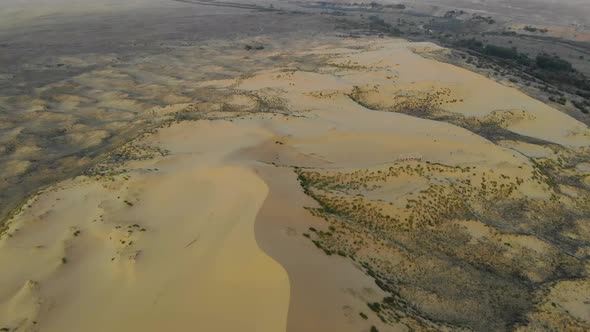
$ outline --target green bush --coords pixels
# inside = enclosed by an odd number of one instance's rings
[[[367,304],[369,308],[373,311],[377,313],[381,310],[381,307],[380,303],[376,302],[372,303],[369,303]]]

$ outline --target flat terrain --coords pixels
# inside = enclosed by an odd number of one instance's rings
[[[0,40],[7,52],[0,55],[5,66],[0,87],[1,197],[0,260],[0,330],[5,331],[440,331],[585,331],[590,329],[590,137],[586,115],[570,105],[546,101],[541,88],[509,80],[486,71],[510,71],[516,64],[498,64],[482,51],[438,46],[426,35],[401,38],[378,27],[358,27],[358,22],[380,22],[360,15],[364,10],[401,10],[334,4],[347,15],[320,14],[315,3],[211,3],[146,0],[124,5],[104,2],[99,6],[36,7],[34,2],[19,2],[10,13],[19,19],[4,22]],[[417,12],[380,14],[419,18],[431,5],[425,2],[407,5]],[[441,15],[431,11],[432,19],[447,20]],[[86,40],[92,30],[98,38]],[[470,56],[481,66],[466,62]]]

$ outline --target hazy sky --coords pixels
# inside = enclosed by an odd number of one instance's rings
[[[16,27],[20,25],[34,23],[36,19],[50,16],[54,18],[93,13],[105,13],[143,8],[169,8],[183,5],[173,0],[0,0],[0,27]],[[367,2],[376,1],[386,3],[404,3],[412,5],[427,5],[457,7],[467,9],[481,10],[506,15],[512,15],[524,18],[529,15],[533,18],[546,20],[550,22],[558,22],[562,25],[577,24],[590,24],[590,0],[353,0],[357,2]],[[270,2],[274,0],[224,0],[232,2],[251,2],[255,3]],[[335,2],[354,2],[350,0],[331,0]]]
[[[150,7],[162,7],[179,5],[174,0],[0,0],[0,26],[27,24],[36,18],[47,16],[59,16],[78,15],[82,14],[108,12]]]

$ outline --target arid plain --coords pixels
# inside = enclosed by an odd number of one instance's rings
[[[293,331],[587,331],[590,327],[590,130],[586,124],[517,90],[465,69],[431,59],[451,51],[428,42],[410,42],[399,38],[368,36],[353,39],[339,32],[261,34],[255,29],[250,36],[163,45],[167,52],[144,52],[141,58],[93,53],[57,55],[35,65],[70,68],[66,78],[41,82],[37,87],[22,86],[0,98],[3,107],[19,105],[2,125],[4,153],[2,160],[5,192],[27,193],[16,188],[19,182],[43,185],[37,178],[54,179],[8,211],[0,236],[0,330],[5,331]],[[294,15],[291,24],[329,30],[331,23]],[[269,23],[285,14],[262,13]]]

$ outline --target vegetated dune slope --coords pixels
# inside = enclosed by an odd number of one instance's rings
[[[321,46],[295,48],[283,64],[237,79],[200,82],[200,87],[210,89],[210,100],[179,106],[173,120],[123,146],[87,173],[48,188],[31,198],[9,222],[0,239],[0,262],[3,272],[0,294],[0,328],[19,331],[136,331],[187,330],[228,331],[316,331],[495,330],[589,329],[590,281],[588,277],[590,175],[588,171],[590,132],[585,125],[519,92],[462,69],[422,58],[420,52],[445,52],[433,44],[384,39],[355,40],[335,39]],[[277,59],[281,51],[257,51],[255,57]]]

